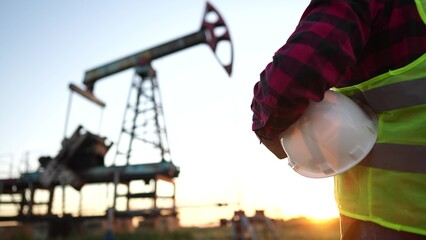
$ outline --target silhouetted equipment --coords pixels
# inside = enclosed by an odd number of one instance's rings
[[[246,216],[244,211],[240,210],[235,212],[232,220],[232,240],[258,240],[262,239],[267,240],[279,240],[281,239],[277,230],[272,220],[264,215],[264,211],[260,210],[256,211],[254,216],[250,217]]]
[[[104,167],[104,158],[112,143],[107,144],[106,138],[103,138],[84,130],[82,126],[78,126],[78,127],[70,138],[62,140],[62,148],[55,158],[51,158],[47,156],[41,157],[39,158],[41,175],[40,176],[40,183],[45,187],[49,187],[55,184],[52,183],[70,185],[79,191],[87,180],[82,177],[82,173],[93,167]]]
[[[95,218],[106,219],[107,213],[113,214],[114,218],[124,218],[129,219],[136,216],[147,218],[177,215],[175,200],[175,187],[174,178],[179,177],[180,169],[172,162],[168,145],[161,101],[155,70],[151,67],[151,61],[201,43],[206,43],[212,49],[220,63],[229,75],[232,71],[233,51],[229,32],[222,17],[211,4],[207,3],[201,27],[199,31],[157,46],[117,60],[86,72],[83,83],[86,87],[84,90],[73,84],[69,85],[71,93],[75,92],[104,108],[106,104],[94,96],[93,92],[95,84],[100,79],[130,68],[135,68],[135,77],[132,83],[119,138],[116,144],[116,156],[125,156],[126,160],[119,165],[115,158],[112,166],[105,166],[104,158],[113,144],[107,138],[96,135],[79,126],[71,136],[63,139],[61,149],[55,157],[43,156],[39,158],[40,167],[37,171],[22,173],[20,178],[0,179],[0,208],[7,206],[15,206],[16,214],[10,214],[0,211],[0,221],[18,221],[23,222],[48,221],[53,228],[58,224],[64,226],[72,222],[80,222],[86,219],[91,219]],[[81,209],[77,214],[71,215],[65,212],[65,187],[69,185],[80,191],[87,184],[113,184],[114,190],[112,206],[107,206],[104,213],[99,215],[85,215]],[[155,161],[141,163],[139,154],[137,163],[130,162],[136,150],[141,150],[133,145],[137,140],[152,147],[159,159]],[[217,54],[217,47],[220,42],[228,42],[230,47],[230,63],[224,63]],[[62,187],[62,214],[53,214],[52,207],[56,187]],[[141,181],[152,188],[148,191],[136,192],[131,191],[130,184],[134,181]],[[150,207],[131,208],[129,201],[134,199],[151,201]],[[158,180],[172,185],[172,191],[165,195],[160,194]],[[40,200],[36,199],[36,190],[48,191],[48,199]],[[118,209],[117,200],[125,200],[125,209]],[[121,193],[117,190],[118,186],[127,186],[127,192]],[[34,211],[34,206],[43,206],[42,211]],[[209,14],[215,14],[217,18],[210,19]],[[142,158],[152,160],[152,155]],[[124,136],[128,139],[122,143]]]

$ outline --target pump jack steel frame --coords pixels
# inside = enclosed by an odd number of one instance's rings
[[[105,103],[94,96],[94,86],[100,79],[130,68],[135,68],[141,85],[148,84],[148,88],[144,88],[144,94],[139,87],[137,99],[145,95],[145,101],[151,101],[155,105],[152,120],[156,122],[153,127],[158,136],[158,140],[141,139],[150,143],[160,150],[161,161],[156,163],[128,165],[131,151],[131,145],[127,152],[127,161],[125,166],[99,166],[81,170],[79,176],[84,184],[114,183],[115,189],[112,210],[114,210],[115,217],[152,216],[165,211],[170,215],[176,215],[174,178],[178,177],[180,170],[166,157],[169,152],[166,146],[166,141],[162,135],[166,135],[165,126],[161,124],[162,111],[160,98],[149,97],[159,92],[155,73],[150,64],[154,60],[175,52],[189,48],[198,44],[205,43],[211,48],[219,62],[228,74],[231,75],[233,63],[233,47],[228,29],[221,15],[211,4],[207,2],[200,30],[185,36],[128,56],[87,71],[83,82],[85,90],[71,83],[69,87],[71,91],[79,94],[101,107],[105,107]],[[7,179],[0,179],[0,208],[4,205],[14,205],[19,211],[15,216],[5,216],[0,213],[0,221],[17,221],[21,222],[54,221],[69,216],[63,212],[62,218],[52,214],[51,209],[55,187],[61,187],[61,182],[54,178],[49,180],[50,185],[43,184],[43,171],[38,171],[23,173],[19,178]],[[121,197],[125,197],[128,205],[129,199],[153,199],[153,208],[147,210],[129,211],[116,211],[115,206],[115,200]],[[145,193],[130,193],[128,188],[127,193],[119,195],[116,190],[118,183],[129,185],[132,180],[141,180],[147,183],[154,181],[154,191]],[[157,198],[165,198],[157,195],[157,180],[169,181],[173,186],[173,196],[164,196],[172,200],[172,208],[161,208],[156,204]],[[229,42],[231,52],[230,63],[223,63],[217,54],[217,46],[222,41]],[[98,218],[105,219],[111,209],[107,209],[104,216],[87,216],[81,213],[77,216],[71,218],[77,222],[87,219]],[[37,190],[49,190],[49,198],[47,202],[41,202],[34,197]],[[47,210],[44,214],[34,212],[33,207],[39,204],[45,204]],[[138,138],[135,130],[137,121],[133,121],[133,126],[126,133],[130,134],[131,138]],[[217,15],[217,20],[213,22],[206,18],[212,13]],[[135,106],[134,111],[135,115],[148,109],[139,109]],[[2,201],[2,195],[11,196],[11,201]],[[17,195],[23,196],[15,199]],[[218,36],[218,32],[223,33]]]
[[[151,62],[162,57],[191,47],[202,43],[206,43],[214,53],[216,58],[225,70],[229,76],[232,74],[233,61],[233,47],[229,31],[222,16],[211,4],[207,2],[202,21],[200,30],[182,37],[136,53],[86,71],[83,83],[86,86],[84,90],[71,83],[69,88],[102,107],[106,105],[94,95],[94,85],[101,79],[130,68],[135,68],[136,75],[137,79],[133,82],[131,88],[137,92],[134,103],[130,105],[130,93],[125,115],[122,125],[122,130],[117,145],[117,150],[113,164],[115,165],[117,156],[122,155],[126,155],[126,165],[129,164],[132,152],[132,145],[135,140],[141,140],[146,143],[150,144],[159,151],[161,162],[172,162],[170,158],[170,150],[168,149],[167,136],[162,107],[155,71],[151,66]],[[230,63],[223,63],[217,53],[218,43],[225,42],[229,43],[230,49]],[[141,126],[146,128],[151,122],[154,135],[151,139],[137,133]],[[129,143],[126,151],[120,151],[120,141],[125,134],[129,137]],[[115,191],[114,195],[117,196],[116,190],[117,184],[120,180],[120,176],[116,175],[114,183],[115,187]],[[126,124],[129,112],[131,112],[131,125],[126,127]],[[145,118],[141,125],[138,121],[140,114],[145,114]],[[216,14],[216,19],[208,19],[210,14]],[[141,102],[148,103],[144,106],[140,106]],[[115,197],[114,199],[113,208],[115,208]],[[174,184],[173,179],[168,180]]]

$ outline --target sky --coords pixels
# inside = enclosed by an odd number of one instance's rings
[[[180,174],[176,181],[176,196],[182,225],[200,225],[213,222],[220,218],[231,218],[235,210],[245,210],[249,216],[257,209],[262,210],[270,217],[287,219],[302,216],[317,218],[336,217],[337,213],[333,193],[333,178],[311,179],[298,175],[287,164],[287,160],[277,160],[258,140],[251,130],[251,112],[250,107],[254,85],[258,80],[260,72],[272,59],[273,53],[282,46],[295,28],[302,13],[310,1],[304,0],[227,1],[223,0],[209,1],[222,15],[230,32],[234,54],[233,74],[229,77],[206,44],[200,44],[155,60],[151,63],[157,73],[168,137],[173,163],[180,167]],[[33,1],[15,0],[0,2],[0,136],[0,177],[15,176],[26,169],[35,170],[38,166],[38,157],[47,155],[54,156],[60,151],[62,139],[72,133],[77,125],[81,124],[90,131],[106,137],[113,142],[117,142],[134,69],[129,69],[97,81],[94,94],[107,104],[103,110],[75,94],[71,95],[68,86],[71,83],[81,86],[86,71],[129,55],[181,37],[199,31],[206,2],[201,0],[175,1],[160,0],[156,1],[134,0],[117,1],[93,0],[57,1],[47,0]],[[105,159],[107,165],[112,163],[116,151],[110,150]],[[212,207],[217,203],[229,203],[227,207],[218,208]],[[86,199],[92,199],[88,190]],[[75,194],[71,188],[69,195]]]

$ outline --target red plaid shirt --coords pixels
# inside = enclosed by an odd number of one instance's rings
[[[273,61],[266,66],[254,88],[254,96],[251,106],[253,113],[253,120],[252,129],[258,136],[269,140],[274,139],[300,117],[310,100],[319,101],[323,98],[324,92],[334,86],[339,87],[357,84],[390,70],[402,67],[420,56],[426,52],[426,26],[419,15],[414,0],[312,0],[303,14],[297,27],[286,43],[273,55]]]

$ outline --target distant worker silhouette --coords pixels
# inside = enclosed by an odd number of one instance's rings
[[[283,133],[303,115],[310,102],[319,102],[324,98],[324,94],[331,89],[347,96],[372,110],[378,120],[378,135],[372,150],[360,163],[346,171],[335,175],[335,197],[340,214],[341,232],[341,239],[376,239],[385,240],[408,239],[426,239],[426,0],[312,0],[301,17],[299,24],[283,46],[275,52],[273,59],[260,74],[260,80],[254,85],[254,95],[251,107],[253,114],[252,128],[262,143],[279,159],[286,158],[288,153],[284,151],[280,142]]]

